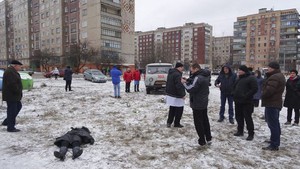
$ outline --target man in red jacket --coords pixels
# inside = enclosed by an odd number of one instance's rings
[[[125,92],[129,93],[130,91],[130,84],[133,78],[132,73],[129,67],[126,72],[124,72],[123,78],[126,84],[125,87]]]
[[[137,68],[137,70],[135,70],[133,74],[134,86],[134,90],[135,92],[139,92],[139,82],[141,78],[140,72]]]

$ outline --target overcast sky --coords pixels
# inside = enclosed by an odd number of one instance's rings
[[[185,23],[190,22],[199,23],[204,22],[213,26],[213,36],[226,36],[233,35],[233,22],[235,22],[237,17],[251,14],[258,13],[258,9],[263,8],[278,10],[296,8],[300,13],[300,0],[135,0],[136,6],[136,31],[147,31],[154,30],[159,27],[164,27],[168,28],[170,27],[181,26]]]

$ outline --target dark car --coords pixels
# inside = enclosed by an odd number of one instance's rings
[[[28,73],[31,77],[34,73],[34,71],[29,69],[28,70],[24,69],[18,72],[21,72]]]
[[[49,78],[53,77],[55,75],[51,72],[53,71],[48,71],[50,72],[46,72],[42,75],[44,75],[44,77]],[[59,71],[59,77],[64,77],[64,71],[65,70],[61,69]]]

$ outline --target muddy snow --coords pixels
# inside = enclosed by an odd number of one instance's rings
[[[213,139],[212,146],[200,147],[196,144],[198,139],[193,122],[192,111],[189,106],[189,102],[186,98],[182,122],[183,128],[167,128],[166,123],[168,111],[168,107],[164,102],[165,96],[158,92],[146,96],[143,80],[141,84],[141,90],[137,93],[133,92],[129,93],[124,92],[124,82],[121,83],[121,99],[113,98],[113,88],[111,82],[103,83],[94,83],[84,80],[80,77],[75,77],[72,83],[73,91],[65,93],[64,86],[65,82],[60,78],[59,80],[36,77],[34,81],[34,88],[30,91],[24,91],[23,107],[17,119],[17,128],[22,130],[18,133],[6,133],[6,127],[2,126],[0,130],[1,135],[0,140],[0,168],[7,169],[45,169],[62,168],[67,169],[80,168],[84,169],[121,168],[191,168],[195,169],[202,168],[300,168],[300,127],[282,125],[286,120],[286,108],[282,109],[280,119],[282,129],[281,144],[279,152],[264,151],[260,148],[267,145],[264,141],[269,138],[270,133],[266,123],[261,118],[264,108],[256,108],[253,117],[255,128],[255,136],[253,141],[246,141],[247,134],[243,137],[234,137],[233,134],[236,130],[236,124],[230,125],[226,106],[226,120],[221,123],[217,123],[220,102],[219,95],[219,89],[213,86],[210,87],[210,97],[208,109]],[[91,134],[95,139],[95,144],[83,146],[83,153],[78,159],[72,160],[72,151],[68,151],[65,162],[60,161],[54,157],[53,152],[59,149],[54,144],[55,138],[67,132],[72,127],[80,127],[85,126],[91,130]],[[2,101],[0,119],[3,120],[6,116],[6,103]],[[134,88],[131,83],[131,91]]]

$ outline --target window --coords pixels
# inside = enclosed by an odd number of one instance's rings
[[[83,9],[82,12],[82,16],[86,16],[87,14],[87,9]]]
[[[82,32],[82,38],[87,38],[87,32]]]
[[[105,40],[102,41],[102,46],[105,47],[112,48],[121,49],[121,43],[117,41]]]
[[[121,20],[119,19],[107,16],[102,16],[101,19],[101,23],[104,23],[110,25],[117,26],[121,26]]]
[[[82,27],[87,27],[87,21],[83,21],[82,23]]]

